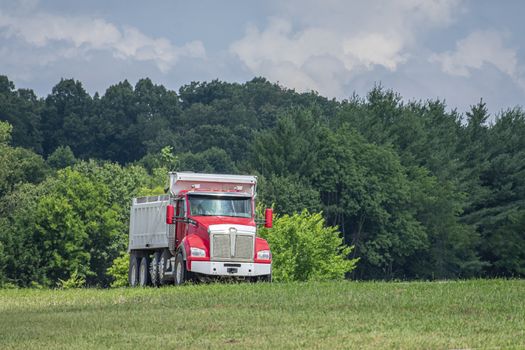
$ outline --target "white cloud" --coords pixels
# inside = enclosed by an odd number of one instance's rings
[[[470,77],[474,70],[480,71],[487,65],[492,65],[512,79],[512,81],[525,91],[525,68],[518,62],[517,49],[506,46],[505,42],[509,34],[491,30],[473,32],[463,39],[457,42],[455,50],[432,55],[429,61],[439,63],[443,72],[453,76]]]
[[[48,58],[47,62],[62,58],[81,57],[89,57],[89,53],[95,50],[102,50],[111,52],[115,58],[154,62],[161,71],[165,72],[171,69],[181,57],[190,57],[201,58],[205,57],[205,50],[203,44],[199,41],[193,41],[178,47],[165,38],[151,38],[133,27],[125,27],[120,29],[115,25],[99,18],[72,16],[60,16],[44,13],[38,13],[22,15],[5,14],[0,12],[0,35],[8,39],[20,40],[32,47],[39,49],[49,48],[48,54],[43,56],[53,56],[53,58]],[[59,50],[55,45],[60,45]]]
[[[453,75],[469,77],[472,69],[481,69],[484,64],[492,64],[501,71],[512,77],[516,77],[518,63],[517,59],[516,50],[505,46],[504,41],[504,34],[496,31],[475,31],[456,43],[456,50],[452,52],[450,51],[439,54],[435,54],[431,57],[431,61],[440,63],[443,72]]]
[[[329,96],[344,97],[344,87],[354,76],[379,67],[394,71],[410,57],[410,49],[414,46],[417,36],[426,29],[449,24],[453,19],[454,10],[458,9],[460,2],[456,0],[431,1],[423,0],[410,0],[351,2],[340,0],[320,1],[292,1],[275,3],[275,8],[279,15],[268,19],[267,27],[260,29],[252,25],[247,28],[244,37],[230,45],[230,52],[240,59],[252,74],[265,76],[270,79],[301,91],[315,90]]]
[[[395,70],[398,64],[402,63],[406,60],[406,56],[402,54],[403,42],[397,38],[388,36],[380,33],[364,33],[364,34],[354,37],[348,39],[343,42],[343,51],[347,57],[357,65],[362,65],[369,69],[376,65],[382,66],[390,70]],[[350,68],[354,65],[351,64],[346,67]]]

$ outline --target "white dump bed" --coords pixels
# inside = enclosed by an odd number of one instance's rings
[[[169,203],[169,195],[162,195],[158,196],[154,196],[134,198],[132,202],[130,217],[129,244],[128,250],[141,249],[164,248],[168,248],[168,226],[165,219],[166,213],[166,207]]]

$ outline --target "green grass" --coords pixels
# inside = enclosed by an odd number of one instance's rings
[[[57,349],[98,348],[161,349],[184,348],[222,348],[226,349],[273,348],[375,349],[380,348],[418,349],[501,348],[525,349],[525,280],[473,280],[458,282],[371,283],[349,282],[270,284],[218,284],[163,288],[98,290],[94,289],[74,290],[0,290],[0,349],[23,348],[50,348]]]

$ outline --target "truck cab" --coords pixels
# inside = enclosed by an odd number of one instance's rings
[[[255,213],[255,203],[257,178],[253,176],[213,174],[181,173],[170,173],[169,194],[161,196],[135,198],[131,207],[129,248],[130,256],[129,281],[131,286],[159,285],[171,282],[180,285],[189,280],[198,280],[203,281],[221,278],[228,278],[271,281],[272,268],[271,253],[267,241],[257,236],[257,225]],[[269,229],[272,224],[272,209],[266,209],[264,224]],[[164,218],[158,213],[165,213]]]

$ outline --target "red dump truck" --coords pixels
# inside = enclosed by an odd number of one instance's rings
[[[268,242],[256,235],[255,201],[257,180],[256,176],[190,173],[186,172],[174,172],[169,174],[169,186],[168,193],[164,195],[134,198],[131,206],[128,250],[130,254],[129,277],[129,285],[134,286],[159,285],[173,283],[180,285],[189,280],[198,280],[203,281],[220,278],[246,279],[252,281],[271,281],[272,269],[272,258]],[[266,209],[265,213],[264,226],[268,228],[272,227],[272,209]]]

